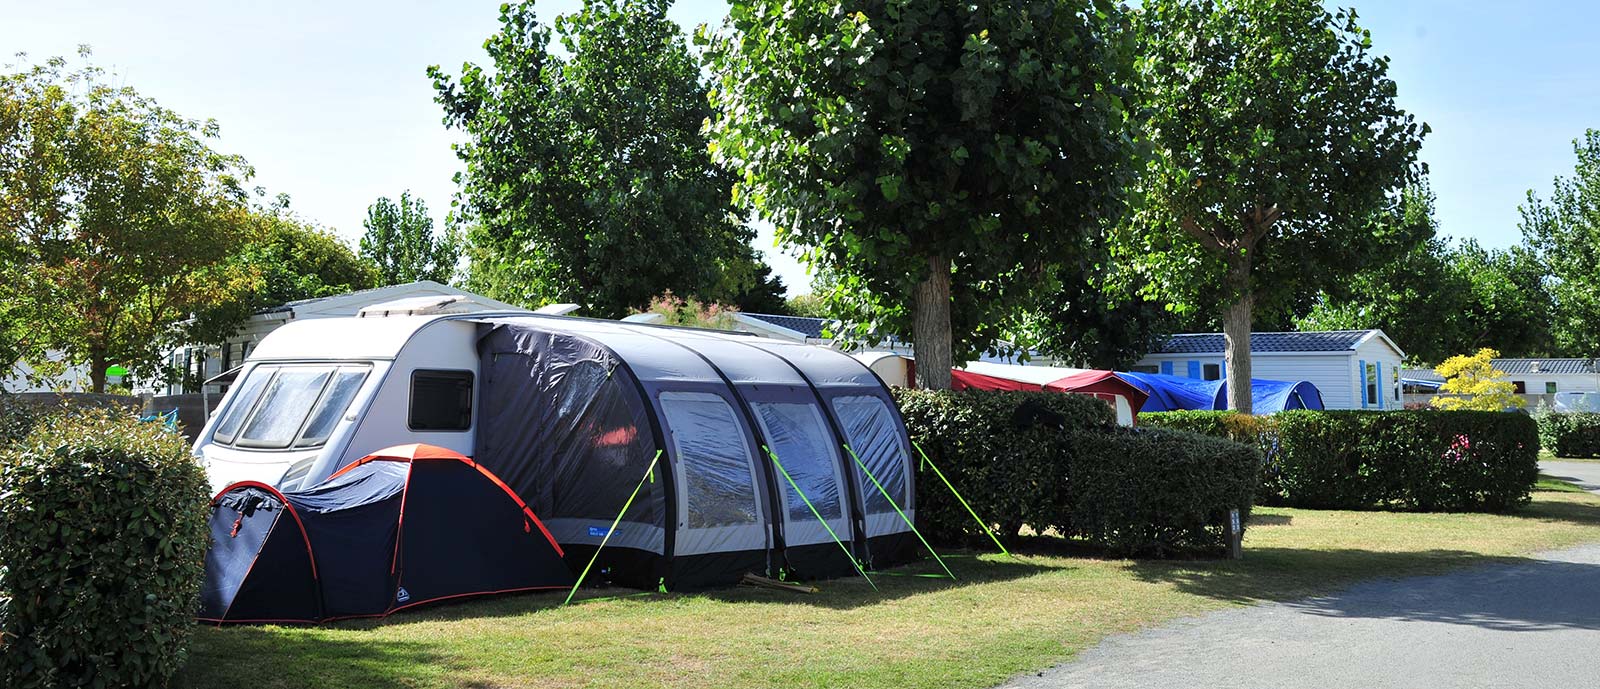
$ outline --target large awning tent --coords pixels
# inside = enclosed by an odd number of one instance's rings
[[[348,466],[312,488],[284,493],[264,483],[241,482],[224,489],[213,501],[210,523],[213,544],[207,556],[200,620],[218,623],[294,623],[381,616],[426,603],[469,596],[569,587],[574,579],[560,548],[533,511],[490,471],[453,451],[425,445],[408,445],[383,450]]]
[[[504,316],[480,324],[480,410],[475,460],[499,474],[540,516],[573,562],[588,561],[598,552],[594,571],[610,581],[636,586],[686,588],[735,583],[747,572],[794,578],[839,576],[914,558],[916,537],[895,507],[914,520],[915,504],[910,441],[887,388],[866,366],[842,353],[820,347],[704,331],[576,319]]]
[[[952,370],[952,388],[957,389],[1013,390],[1041,390],[1090,395],[1107,401],[1115,409],[1119,425],[1134,426],[1137,415],[1145,406],[1148,394],[1109,371],[1040,366],[1029,366],[980,362],[968,362],[963,368]]]
[[[1219,380],[1209,381],[1179,376],[1132,372],[1117,372],[1118,376],[1150,395],[1143,411],[1151,412],[1185,410],[1227,410],[1226,382]],[[1252,379],[1252,411],[1258,415],[1293,409],[1324,409],[1320,393],[1314,385],[1306,381],[1284,381]]]

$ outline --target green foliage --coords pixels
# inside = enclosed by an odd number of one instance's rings
[[[1557,349],[1575,356],[1593,356],[1600,348],[1600,330],[1593,325],[1600,321],[1600,285],[1594,278],[1595,266],[1600,264],[1600,214],[1596,213],[1596,199],[1600,194],[1600,130],[1591,129],[1573,143],[1577,163],[1572,177],[1556,178],[1548,201],[1542,200],[1530,189],[1525,205],[1520,208],[1522,219],[1519,225],[1525,240],[1548,276],[1554,303],[1550,326]]]
[[[791,297],[787,299],[784,313],[796,316],[816,318],[830,318],[831,316],[824,298],[813,294],[803,294]]]
[[[207,481],[182,437],[128,415],[99,410],[47,419],[21,441],[0,453],[0,590],[0,684],[17,689],[67,687],[141,687],[165,685],[183,661],[196,607],[207,545]]]
[[[715,301],[729,296],[727,272],[750,270],[752,232],[731,205],[732,175],[713,166],[701,128],[711,113],[697,65],[678,26],[666,17],[667,0],[587,0],[580,12],[556,18],[553,33],[565,52],[551,50],[552,28],[537,22],[532,2],[501,5],[501,30],[485,43],[491,66],[466,65],[455,79],[436,67],[428,68],[448,125],[466,135],[456,151],[467,168],[459,175],[470,270],[467,286],[500,300],[528,306],[557,301],[581,304],[585,315],[611,318],[642,307],[663,291]]]
[[[1600,457],[1600,413],[1591,412],[1563,413],[1546,412],[1534,415],[1539,428],[1541,447],[1559,457],[1590,458]]]
[[[927,453],[981,516],[999,524],[1003,537],[1015,534],[1021,526],[1085,539],[1117,553],[1163,555],[1181,552],[1217,552],[1227,546],[1222,529],[1229,508],[1249,509],[1259,474],[1259,456],[1251,447],[1173,431],[1134,431],[1116,428],[1110,406],[1091,397],[1053,393],[968,391],[950,392],[896,389],[895,393],[912,439]],[[918,481],[917,519],[927,534],[942,540],[983,538],[969,515],[930,470],[922,472]],[[1040,411],[1059,416],[1060,427],[1039,416]]]
[[[1120,217],[1132,164],[1123,91],[1127,53],[1116,26],[1122,11],[1103,0],[1057,0],[1029,3],[869,2],[745,0],[731,3],[729,22],[720,33],[699,32],[716,80],[710,95],[720,114],[710,123],[716,160],[744,174],[736,190],[740,201],[774,224],[778,238],[819,271],[833,273],[832,312],[855,326],[843,335],[876,343],[888,335],[911,336],[926,371],[948,371],[952,360],[997,346],[1065,266],[1075,266],[1082,244]]]
[[[645,312],[663,316],[660,324],[723,330],[732,330],[735,324],[734,315],[738,313],[738,309],[714,304],[708,304],[692,299],[683,299],[668,292],[652,301]]]
[[[1381,329],[1403,344],[1411,361],[1429,364],[1440,362],[1455,353],[1489,346],[1513,357],[1539,356],[1552,354],[1550,328],[1552,301],[1544,282],[1544,269],[1527,249],[1486,250],[1470,239],[1455,244],[1435,234],[1432,193],[1425,186],[1409,189],[1399,213],[1389,218],[1385,232],[1409,248],[1391,260],[1357,270],[1340,285],[1329,285],[1311,311],[1295,321],[1295,330]]]
[[[1369,54],[1371,40],[1351,11],[1327,12],[1317,0],[1148,0],[1133,15],[1139,40],[1138,85],[1148,118],[1143,129],[1152,154],[1137,186],[1138,212],[1115,234],[1115,256],[1128,267],[1126,279],[1149,298],[1170,302],[1179,311],[1226,309],[1225,330],[1240,336],[1230,339],[1229,391],[1234,403],[1249,405],[1249,349],[1245,344],[1255,309],[1279,311],[1298,297],[1344,279],[1353,268],[1380,261],[1391,247],[1374,227],[1403,187],[1417,178],[1416,154],[1428,129],[1395,105],[1395,84],[1388,76],[1388,59]]]
[[[219,154],[207,145],[220,134],[216,122],[185,119],[130,88],[107,85],[104,72],[90,64],[70,73],[61,58],[0,76],[0,206],[9,235],[6,307],[26,335],[17,342],[27,358],[44,363],[46,351],[66,352],[69,361],[89,364],[94,392],[104,392],[106,367],[116,362],[147,376],[158,374],[165,347],[183,339],[179,323],[192,313],[234,300],[253,285],[255,277],[228,259],[255,237],[243,184],[253,173],[242,157]]]
[[[361,257],[376,267],[379,285],[392,285],[427,280],[447,284],[451,282],[461,253],[458,236],[452,232],[436,237],[433,232],[433,222],[422,199],[413,199],[407,190],[400,197],[398,204],[383,196],[369,207],[364,225],[366,232],[358,244]]]
[[[1396,509],[1400,510],[1502,512],[1526,505],[1536,479],[1539,433],[1534,421],[1525,414],[1475,411],[1328,411],[1290,410],[1254,422],[1221,418],[1234,412],[1140,414],[1144,425],[1173,427],[1243,440],[1249,438],[1252,422],[1266,461],[1261,496],[1264,503],[1323,509]]]
[[[1450,357],[1435,368],[1435,372],[1446,379],[1440,389],[1441,395],[1432,399],[1430,404],[1435,407],[1448,410],[1466,410],[1499,411],[1523,407],[1526,401],[1515,395],[1513,383],[1505,379],[1506,374],[1494,368],[1491,361],[1500,354],[1493,349],[1483,348],[1473,355],[1459,355]]]

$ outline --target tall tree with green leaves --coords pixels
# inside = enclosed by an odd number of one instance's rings
[[[1519,226],[1530,249],[1549,275],[1549,287],[1554,300],[1554,315],[1551,326],[1556,348],[1569,356],[1592,357],[1600,354],[1600,285],[1595,268],[1600,265],[1600,130],[1591,129],[1573,143],[1576,163],[1572,177],[1557,177],[1548,201],[1529,190],[1526,203],[1520,208],[1522,218]]]
[[[375,267],[380,285],[392,285],[425,280],[448,284],[454,276],[461,253],[457,236],[451,231],[437,237],[433,231],[433,222],[423,199],[413,198],[408,191],[402,193],[397,203],[383,196],[369,207],[364,225],[366,231],[359,243],[360,256]]]
[[[1133,268],[1148,296],[1173,303],[1178,310],[1216,309],[1222,312],[1230,408],[1250,412],[1250,335],[1256,310],[1277,308],[1364,265],[1380,261],[1389,248],[1374,227],[1420,170],[1415,157],[1428,128],[1398,107],[1386,57],[1372,56],[1370,34],[1358,25],[1353,11],[1327,12],[1317,0],[1148,0],[1134,14],[1140,46],[1136,69],[1148,118],[1144,137],[1153,153],[1138,185],[1139,210],[1117,235],[1117,258]]]
[[[207,144],[219,135],[216,122],[187,119],[128,88],[109,85],[102,70],[88,64],[71,72],[60,58],[0,77],[0,204],[15,265],[14,297],[26,303],[24,327],[33,333],[26,355],[45,364],[51,351],[63,352],[70,362],[88,364],[94,392],[105,391],[107,367],[115,362],[147,376],[159,371],[162,351],[182,338],[181,323],[193,313],[233,299],[253,285],[256,277],[228,260],[256,236],[244,183],[253,172],[241,157],[218,153]]]
[[[852,334],[867,339],[909,334],[914,344],[920,385],[947,389],[952,365],[1000,344],[1057,275],[1057,266],[1075,259],[1085,241],[1121,215],[1132,161],[1122,87],[1129,58],[1116,25],[1122,15],[1115,3],[1098,0],[1057,0],[1029,3],[735,0],[723,32],[700,34],[717,80],[711,93],[720,115],[711,123],[717,160],[743,175],[737,190],[740,200],[775,225],[780,242],[799,249],[812,266],[838,276],[828,297],[836,314],[857,325]]]
[[[447,125],[466,134],[456,151],[467,167],[459,176],[472,273],[467,282],[499,300],[530,306],[553,301],[580,303],[588,316],[618,317],[643,307],[664,291],[701,299],[724,287],[726,271],[749,259],[752,234],[730,202],[731,175],[712,165],[701,126],[711,114],[699,68],[678,25],[667,18],[667,0],[587,0],[579,12],[556,18],[553,29],[536,21],[533,2],[502,5],[501,30],[485,43],[491,65],[464,64],[459,78],[429,68]],[[565,52],[552,51],[552,34]]]

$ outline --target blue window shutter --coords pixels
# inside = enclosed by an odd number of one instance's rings
[[[1358,360],[1358,376],[1357,380],[1362,408],[1366,408],[1369,403],[1367,395],[1366,376],[1366,362],[1363,360]]]
[[[1381,361],[1374,362],[1375,370],[1375,376],[1374,387],[1378,393],[1376,401],[1377,407],[1382,410],[1385,406],[1384,401],[1385,396],[1383,393],[1383,371]]]
[[[1171,361],[1162,361],[1160,364],[1160,372],[1164,375],[1174,375],[1174,363]]]
[[[1191,360],[1187,362],[1187,377],[1194,379],[1198,379],[1202,378],[1201,369],[1201,365],[1199,361]]]

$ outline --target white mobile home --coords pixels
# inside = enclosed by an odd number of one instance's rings
[[[1260,332],[1251,335],[1252,378],[1311,382],[1319,389],[1326,409],[1402,409],[1400,379],[1404,351],[1380,330],[1351,330],[1347,331]],[[1221,333],[1171,335],[1158,348],[1139,361],[1132,371],[1173,375],[1206,380],[1220,380],[1226,377],[1224,356],[1225,340]]]

